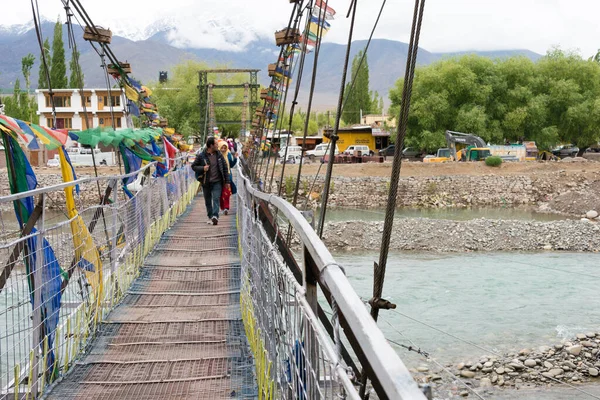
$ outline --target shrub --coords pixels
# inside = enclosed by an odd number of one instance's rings
[[[501,165],[502,163],[502,158],[498,156],[490,156],[485,159],[485,164],[488,166],[493,167],[497,167]]]
[[[288,198],[292,197],[294,192],[295,186],[295,181],[293,177],[291,176],[287,176],[285,179],[285,191],[286,195]]]

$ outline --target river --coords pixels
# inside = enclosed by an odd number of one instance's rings
[[[580,332],[600,331],[600,296],[597,287],[600,282],[597,254],[580,253],[478,253],[441,255],[405,252],[389,255],[383,296],[397,305],[397,312],[381,310],[379,325],[387,338],[409,346],[412,341],[443,364],[478,360],[481,356],[507,352],[546,345],[553,345]],[[379,258],[377,253],[340,252],[333,255],[346,269],[347,276],[360,297],[367,301],[372,293],[373,262]],[[412,368],[427,364],[424,358],[415,353],[394,346],[407,365]],[[556,396],[546,393],[526,398],[567,399],[566,394],[557,392]],[[442,332],[448,333],[472,343],[468,344]]]

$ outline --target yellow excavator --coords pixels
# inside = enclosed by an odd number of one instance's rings
[[[445,133],[446,140],[448,147],[438,149],[436,157],[428,157],[424,158],[423,162],[468,161],[481,161],[491,155],[491,151],[483,139],[475,135],[451,131],[447,130]]]

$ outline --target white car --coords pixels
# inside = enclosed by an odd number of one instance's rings
[[[361,156],[370,156],[372,152],[371,151],[368,146],[364,145],[352,145],[348,147],[344,153],[345,154],[350,155],[354,155],[355,151],[359,151]]]
[[[287,152],[287,156],[289,157],[290,155],[295,156],[301,157],[302,155],[302,147],[300,146],[289,146]],[[283,158],[286,154],[286,147],[282,147],[278,153],[279,158]]]
[[[313,159],[317,157],[322,157],[329,153],[330,149],[329,147],[329,143],[323,143],[316,146],[315,149],[306,152],[306,155],[311,159]],[[336,145],[334,153],[334,155],[338,155],[339,153],[339,149],[337,145]]]
[[[55,158],[49,159],[47,162],[47,167],[58,167],[60,166],[60,162],[58,156],[55,156]]]

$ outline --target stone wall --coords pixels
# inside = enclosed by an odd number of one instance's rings
[[[399,180],[398,206],[408,207],[499,206],[538,205],[549,202],[566,193],[586,193],[600,182],[590,180],[583,174],[561,172],[526,175],[443,176],[431,177],[404,177]],[[390,179],[374,177],[361,178],[334,177],[328,207],[372,208],[385,206],[387,202]],[[317,206],[324,178],[322,176],[317,178],[315,187],[310,195],[312,205]],[[315,176],[303,176],[300,195],[306,196]],[[567,210],[566,213],[579,214],[588,210]]]

